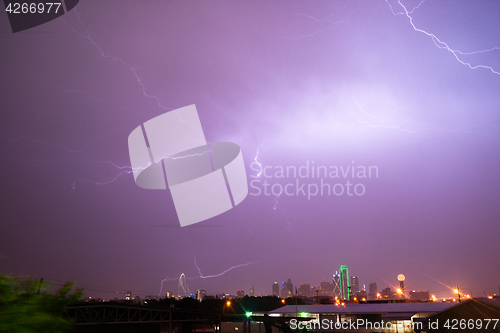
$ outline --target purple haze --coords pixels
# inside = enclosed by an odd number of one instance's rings
[[[459,286],[465,294],[498,293],[500,237],[500,133],[499,129],[500,49],[500,4],[492,1],[404,1],[417,32],[397,1],[222,1],[82,1],[74,10],[55,21],[12,35],[5,13],[0,15],[1,49],[1,194],[0,271],[60,282],[74,280],[92,297],[122,298],[128,289],[135,295],[157,295],[164,278],[163,290],[177,292],[177,279],[184,271],[191,291],[204,287],[208,294],[231,293],[254,286],[257,295],[270,294],[272,282],[291,279],[294,284],[330,281],[333,273],[344,263],[363,286],[375,281],[380,289],[395,284],[398,273],[405,274],[407,290],[428,290],[439,297],[453,296],[448,286]],[[256,174],[250,167],[260,145],[258,160],[263,166],[303,166],[306,162],[329,166],[378,166],[379,177],[362,180],[367,190],[363,196],[281,196],[249,195],[242,204],[224,214],[189,227],[180,228],[169,191],[147,191],[136,186],[128,167],[127,138],[132,129],[159,114],[196,103],[207,141],[230,141],[241,146],[250,182]],[[270,178],[269,182],[285,185],[293,180]],[[333,184],[345,179],[327,179]]]

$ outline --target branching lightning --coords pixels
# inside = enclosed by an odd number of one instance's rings
[[[323,19],[319,19],[311,15],[306,14],[302,13],[296,14],[291,14],[295,17],[305,17],[314,21],[321,24],[329,23],[333,24],[333,25],[316,30],[315,32],[295,37],[283,37],[281,38],[292,40],[297,40],[305,38],[314,36],[322,32],[329,30],[335,29],[339,25],[346,22],[350,19],[351,15],[355,13],[356,11],[349,13],[345,19],[337,21],[332,20],[334,19],[332,18],[352,2],[348,1],[347,3],[334,13]]]
[[[433,42],[437,47],[441,49],[445,49],[452,54],[457,61],[463,65],[467,66],[471,69],[486,69],[490,71],[495,74],[500,75],[500,73],[491,67],[486,65],[473,65],[460,59],[458,55],[469,55],[487,52],[489,52],[500,49],[499,47],[495,47],[485,50],[470,52],[463,52],[450,48],[447,43],[441,40],[434,34],[421,29],[416,27],[413,21],[413,18],[410,14],[419,7],[425,1],[421,1],[419,5],[414,8],[410,11],[398,0],[398,4],[405,12],[395,12],[394,9],[390,3],[389,0],[385,0],[394,15],[403,15],[407,17],[413,29],[416,31],[426,35],[431,38]]]
[[[258,263],[258,261],[250,262],[233,266],[227,269],[220,273],[212,275],[203,275],[201,269],[198,265],[196,261],[196,257],[195,256],[194,261],[195,267],[197,268],[199,275],[200,276],[195,277],[187,278],[188,280],[199,279],[205,279],[218,277],[223,275],[234,269],[247,266]],[[159,297],[161,296],[164,282],[175,281],[179,280],[177,279],[179,278],[169,278],[167,277],[161,281],[160,291],[159,293]]]
[[[280,195],[276,195],[275,198],[275,203],[273,209],[274,210],[276,210],[277,209],[278,201],[279,196],[280,198],[281,192]]]
[[[201,271],[201,270],[197,264],[196,259],[195,257],[194,259],[194,263],[200,275],[199,277],[189,278],[192,279],[200,278],[204,279],[217,277],[221,276],[234,269],[241,267],[247,266],[249,265],[258,263],[257,261],[253,262],[249,262],[242,264],[241,264],[234,266],[231,267],[218,274],[204,276]]]
[[[285,219],[287,223],[287,229],[291,228],[290,227],[290,223],[285,211],[285,210],[282,206],[281,208],[282,212]],[[275,196],[275,203],[273,209],[273,210],[278,211],[278,200],[281,195],[282,194]]]
[[[431,131],[445,133],[478,133],[486,136],[496,141],[500,141],[500,139],[491,135],[485,131],[477,130],[473,130],[473,128],[483,126],[486,124],[491,125],[495,119],[489,119],[482,124],[463,124],[463,126],[454,129],[439,127],[429,124],[420,123],[414,120],[408,119],[400,121],[395,125],[389,125],[380,120],[380,115],[391,113],[389,112],[385,112],[378,115],[373,115],[367,112],[358,101],[353,94],[352,97],[359,111],[365,116],[377,122],[374,124],[362,119],[358,114],[354,113],[347,109],[348,113],[356,118],[358,122],[367,126],[374,128],[379,128],[392,129],[414,134],[423,136],[424,131]],[[405,128],[403,124],[414,124],[419,128],[415,129]]]
[[[72,189],[74,190],[76,189],[75,185],[80,182],[85,182],[97,185],[106,185],[115,181],[121,176],[125,174],[129,174],[137,171],[145,169],[151,165],[151,163],[144,167],[137,168],[133,168],[130,166],[119,166],[114,163],[110,161],[90,161],[90,163],[104,163],[113,165],[116,169],[122,170],[121,172],[112,179],[108,181],[102,182],[98,182],[85,179],[83,179],[75,180],[72,185]]]
[[[102,58],[109,58],[122,64],[126,66],[132,72],[138,83],[142,88],[143,95],[146,97],[155,99],[157,102],[159,107],[168,111],[173,110],[164,106],[156,95],[151,95],[146,92],[146,88],[144,84],[138,75],[136,71],[142,67],[134,67],[120,58],[114,56],[107,53],[92,39],[88,30],[82,20],[78,12],[75,7],[74,11],[80,23],[85,30],[85,34],[83,34],[78,31],[72,26],[68,23],[62,18],[59,19],[62,21],[69,27],[77,34],[82,38],[86,39],[98,49],[101,54]]]

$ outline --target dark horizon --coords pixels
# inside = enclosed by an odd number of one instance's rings
[[[500,57],[500,4],[489,1],[459,2],[397,1],[267,1],[119,2],[110,0],[98,3],[83,1],[62,17],[28,30],[12,33],[6,13],[0,16],[1,91],[0,154],[2,165],[0,212],[0,274],[24,275],[58,283],[75,280],[88,296],[106,298],[131,290],[137,295],[158,295],[163,280],[163,291],[176,292],[180,273],[186,273],[190,290],[205,289],[209,295],[255,287],[255,295],[270,295],[272,283],[291,279],[294,284],[328,282],[341,265],[346,265],[362,286],[376,282],[379,289],[396,284],[398,274],[406,275],[406,290],[428,290],[440,299],[453,297],[453,287],[475,297],[499,293],[500,179]],[[170,190],[145,190],[134,184],[127,140],[131,131],[154,117],[195,103],[206,142],[231,142],[241,147],[250,193],[239,205],[213,218],[181,228]],[[316,175],[281,177],[278,171],[314,165]],[[318,177],[318,166],[327,166],[327,177]],[[376,166],[377,176],[368,172]],[[269,184],[266,196],[263,181]]]

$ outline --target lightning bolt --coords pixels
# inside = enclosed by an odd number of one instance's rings
[[[278,202],[278,198],[279,198],[281,194],[280,195],[276,195],[275,198],[275,203],[273,209],[274,210],[278,209],[277,208]]]
[[[258,263],[257,261],[253,262],[249,262],[242,264],[241,264],[234,266],[231,267],[218,274],[204,276],[201,271],[201,270],[197,264],[196,259],[195,257],[194,259],[194,263],[200,275],[199,277],[189,278],[187,279],[193,279],[200,278],[204,279],[218,277],[223,275],[232,270],[237,268],[246,266]]]
[[[107,53],[92,39],[88,30],[86,26],[83,22],[78,12],[75,7],[74,11],[80,23],[85,30],[85,35],[76,30],[73,26],[68,23],[62,18],[60,19],[78,35],[82,38],[87,39],[101,54],[102,58],[109,58],[126,66],[132,73],[136,79],[137,82],[142,88],[143,95],[146,97],[155,99],[159,107],[168,111],[173,109],[163,106],[159,98],[155,95],[151,95],[146,92],[146,87],[142,81],[137,73],[137,70],[143,67],[134,67],[120,58]]]
[[[282,212],[285,219],[287,223],[287,231],[290,227],[290,223],[284,208],[282,206],[281,208]],[[275,196],[275,203],[273,209],[273,210],[277,211],[278,209],[278,200],[281,195],[282,194]]]
[[[200,276],[190,278],[186,278],[189,280],[198,279],[205,279],[218,277],[223,275],[234,269],[258,263],[258,261],[253,262],[249,262],[242,264],[236,265],[229,268],[218,274],[210,275],[203,275],[201,269],[198,265],[196,261],[196,257],[195,256],[194,261],[195,267],[197,268],[199,275]],[[169,278],[167,277],[161,281],[160,291],[158,296],[160,297],[161,296],[164,282],[175,281],[179,280],[177,279],[179,278]]]
[[[332,14],[325,18],[319,19],[313,16],[302,13],[296,14],[291,14],[295,17],[304,17],[312,20],[321,24],[330,23],[334,25],[326,27],[315,31],[315,32],[295,37],[280,37],[289,40],[297,40],[305,38],[314,36],[323,32],[329,30],[335,29],[340,24],[348,22],[352,14],[356,13],[358,11],[354,11],[348,14],[346,18],[342,20],[338,21],[333,21],[333,17],[346,7],[352,2],[348,1],[347,3],[338,10]],[[281,16],[286,15],[282,14]]]
[[[485,65],[472,65],[469,63],[460,59],[458,55],[468,55],[489,52],[500,49],[499,47],[494,47],[487,50],[476,51],[472,52],[463,52],[450,48],[448,44],[440,39],[434,34],[421,29],[416,27],[413,21],[413,18],[410,14],[421,5],[425,1],[423,1],[416,7],[412,11],[408,11],[406,7],[398,0],[398,3],[405,12],[395,12],[392,6],[389,2],[389,0],[385,0],[394,15],[403,15],[407,17],[411,25],[414,30],[423,34],[431,38],[433,42],[438,48],[446,50],[452,54],[457,61],[463,65],[468,67],[471,69],[485,69],[490,71],[495,74],[500,75],[500,72],[496,71],[492,67]]]
[[[478,130],[473,130],[474,127],[479,127],[489,125],[491,125],[497,118],[490,119],[478,124],[464,124],[460,127],[454,129],[442,127],[434,126],[430,124],[422,123],[409,119],[407,119],[400,121],[395,125],[390,125],[386,124],[380,120],[380,116],[394,112],[383,112],[376,116],[366,112],[362,106],[358,101],[353,94],[352,97],[357,107],[365,117],[364,118],[374,119],[375,124],[362,119],[358,114],[352,112],[347,109],[348,113],[356,118],[360,123],[373,128],[381,128],[392,129],[423,136],[425,136],[422,132],[429,131],[447,133],[478,133],[486,136],[496,141],[500,141],[500,138],[495,137],[484,131]],[[406,124],[414,124],[418,129],[411,129],[404,126]]]
[[[99,182],[86,179],[79,179],[74,181],[72,185],[72,189],[75,190],[76,188],[76,184],[81,182],[85,182],[100,186],[109,184],[115,181],[120,177],[125,174],[129,174],[140,170],[144,170],[145,169],[151,165],[151,163],[150,163],[145,167],[133,168],[130,166],[119,166],[114,163],[110,161],[90,161],[90,163],[105,163],[113,165],[116,169],[123,170],[113,178],[111,180],[103,182]]]
[[[161,297],[163,287],[163,283],[166,282],[171,281],[175,281],[179,279],[180,278],[166,278],[161,281],[160,292],[159,291],[158,297]]]
[[[263,146],[265,142],[263,140],[263,143],[259,146],[258,146],[254,160],[259,166],[260,168],[259,174],[258,172],[257,177],[260,177],[263,171],[263,169],[261,163],[257,160],[259,155],[259,151],[262,146]]]
[[[69,24],[62,18],[59,18],[68,26],[78,35],[82,38],[87,39],[101,54],[102,58],[109,58],[122,64],[128,68],[131,71],[137,82],[142,88],[142,92],[145,97],[151,98],[155,99],[158,104],[158,107],[167,111],[172,111],[173,109],[165,106],[161,103],[160,99],[155,95],[151,95],[146,92],[146,87],[142,80],[137,73],[138,70],[142,68],[142,66],[134,67],[120,58],[114,56],[107,53],[92,39],[88,30],[82,20],[77,10],[74,9],[75,14],[76,14],[79,21],[85,30],[85,34],[78,32],[74,27]],[[204,138],[204,134],[199,131],[199,129],[189,122],[185,120],[175,111],[181,122],[185,123],[191,126],[201,138]],[[204,140],[192,140],[198,142],[204,142]]]

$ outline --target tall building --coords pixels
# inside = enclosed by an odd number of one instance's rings
[[[404,286],[405,276],[403,274],[399,274],[397,278],[399,282],[399,286],[400,292],[398,290],[398,297],[405,297],[405,291]]]
[[[252,286],[250,286],[249,291],[249,296],[255,296],[255,294],[254,287]]]
[[[409,292],[409,296],[411,300],[418,301],[428,301],[429,299],[429,292],[427,291],[416,291],[414,290]]]
[[[340,299],[340,276],[337,271],[334,276],[333,274],[333,297]]]
[[[292,284],[290,277],[287,282],[283,282],[283,287],[281,292],[281,296],[282,298],[286,298],[294,296],[293,282]]]
[[[395,294],[392,292],[390,287],[385,287],[381,292],[381,296],[382,298],[386,298],[390,299],[395,298]]]
[[[237,293],[237,298],[241,298],[244,297],[244,291],[242,290],[238,290]]]
[[[377,288],[377,284],[375,283],[371,283],[370,282],[369,287],[368,299],[376,299],[377,297],[377,292],[378,292]]]
[[[279,285],[278,282],[274,282],[273,286],[272,287],[272,295],[278,297],[279,297],[280,293]]]
[[[341,265],[340,268],[340,298],[344,300],[350,300],[351,293],[350,289],[350,285],[348,269],[346,265]]]
[[[357,276],[352,276],[351,279],[351,292],[354,296],[355,295],[360,291],[359,287],[359,283],[358,278]]]
[[[132,291],[128,291],[126,294],[125,299],[126,300],[132,300]]]
[[[301,283],[299,288],[298,291],[298,296],[303,297],[310,297],[311,295],[311,288],[309,283]]]
[[[333,296],[333,284],[332,284],[328,282],[321,282],[320,285],[320,293],[319,291],[320,296],[326,297],[330,297]]]
[[[206,295],[206,290],[202,289],[199,289],[197,292],[197,297],[198,301],[200,301],[201,302]]]

